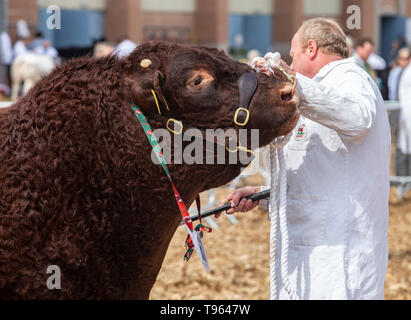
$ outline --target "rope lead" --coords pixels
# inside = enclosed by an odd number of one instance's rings
[[[272,301],[278,299],[277,286],[277,269],[276,265],[277,245],[277,241],[278,219],[281,239],[281,246],[279,249],[280,261],[281,279],[285,290],[292,300],[300,300],[298,296],[292,287],[289,279],[288,260],[288,246],[289,246],[287,222],[287,186],[286,171],[283,147],[291,139],[291,133],[287,136],[276,140],[270,146],[271,169],[274,174],[271,181],[271,189],[272,191],[270,201],[271,206],[270,247],[270,297]]]
[[[274,173],[271,178],[270,217],[270,299],[275,300],[279,298],[279,294],[276,289],[278,284],[276,263],[277,251],[277,240],[278,226],[279,224],[281,244],[279,250],[279,259],[282,284],[286,292],[292,300],[299,300],[298,296],[292,287],[289,279],[288,260],[288,246],[289,246],[287,222],[287,182],[285,161],[283,148],[290,140],[292,133],[288,135],[274,140],[270,147],[271,170]],[[276,68],[286,75],[289,80],[293,81],[280,65],[281,57],[279,53],[269,53],[263,58],[258,57],[254,59],[251,65],[259,72],[270,73],[274,74],[273,69]]]

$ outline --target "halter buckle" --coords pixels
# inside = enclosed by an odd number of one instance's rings
[[[239,108],[238,108],[234,116],[234,123],[239,126],[246,126],[248,122],[250,117],[250,113],[249,110],[241,107]],[[240,112],[244,112],[246,113],[246,117],[244,121],[245,122],[242,122],[238,121],[238,117]]]
[[[184,126],[183,126],[182,122],[172,118],[169,118],[166,124],[167,131],[168,130],[174,134],[178,135],[182,134]],[[174,127],[175,129],[175,124],[178,124],[180,127],[178,131],[176,131],[173,129],[171,129],[169,125],[171,122],[174,123]]]

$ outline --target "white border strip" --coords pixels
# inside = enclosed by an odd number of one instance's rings
[[[14,103],[10,102],[0,102],[0,108],[4,108],[8,107]]]

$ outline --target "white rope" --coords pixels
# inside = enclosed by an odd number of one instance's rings
[[[271,176],[271,190],[270,205],[271,209],[270,218],[270,300],[277,300],[277,289],[276,266],[276,252],[277,244],[276,246],[277,232],[277,222],[278,220],[276,215],[277,211],[277,203],[276,199],[278,183],[278,176],[277,172],[278,168],[277,161],[277,147],[276,149],[272,143],[270,149],[271,171],[276,174]]]
[[[280,226],[281,241],[280,254],[280,261],[281,279],[285,290],[292,300],[299,300],[298,296],[292,288],[289,278],[288,263],[288,234],[286,209],[287,207],[287,188],[286,171],[283,147],[286,145],[291,137],[291,133],[287,136],[276,140],[270,146],[271,169],[273,173],[271,184],[272,193],[270,200],[271,209],[270,246],[270,299],[274,300],[278,299],[277,290],[277,273],[276,260],[278,219]]]
[[[291,137],[284,137],[275,139],[273,143],[270,144],[270,149],[271,171],[273,174],[271,177],[271,193],[272,195],[270,199],[271,212],[270,217],[271,224],[270,231],[270,300],[277,300],[277,271],[276,266],[277,244],[278,212],[277,199],[278,195],[278,187],[282,188],[281,187],[280,174],[280,168],[279,159],[278,155],[280,151],[281,153],[283,148],[288,142]]]
[[[290,141],[292,133],[287,136],[275,139],[270,146],[271,169],[272,173],[271,182],[271,190],[270,205],[271,209],[270,218],[271,223],[270,230],[270,296],[271,300],[279,299],[277,289],[277,269],[276,265],[277,247],[277,239],[278,221],[279,223],[281,242],[281,246],[279,249],[281,278],[282,284],[286,292],[292,300],[299,300],[298,296],[292,287],[289,279],[288,260],[288,246],[289,246],[287,222],[287,185],[286,170],[283,147]],[[263,58],[257,58],[253,60],[252,67],[259,71],[263,71],[273,72],[273,68],[280,68],[281,56],[277,53],[269,53]],[[259,67],[256,66],[260,62]]]

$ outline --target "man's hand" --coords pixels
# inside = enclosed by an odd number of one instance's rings
[[[245,187],[235,191],[228,196],[227,195],[226,202],[231,202],[231,208],[225,212],[228,214],[233,214],[236,212],[247,212],[253,210],[257,206],[259,202],[245,199],[248,196],[260,192],[260,187]],[[215,215],[216,219],[220,217],[221,213]],[[223,205],[223,203],[219,205]]]
[[[280,65],[289,75],[296,76],[296,72],[295,71],[292,67],[293,66],[289,66],[284,60],[281,60]]]

